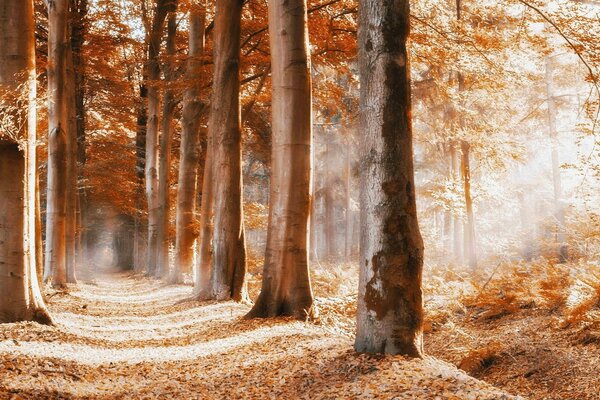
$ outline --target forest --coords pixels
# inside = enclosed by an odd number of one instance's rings
[[[496,399],[599,400],[600,391],[600,0],[0,0],[0,399]]]

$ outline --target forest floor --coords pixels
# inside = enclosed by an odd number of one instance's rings
[[[523,263],[502,262],[482,269],[475,275],[470,269],[457,266],[440,267],[426,266],[424,273],[425,337],[425,353],[459,367],[475,377],[513,394],[537,400],[600,400],[600,265],[586,262],[560,264],[541,259],[533,262]],[[320,300],[321,316],[325,325],[335,327],[350,338],[355,328],[356,296],[353,288],[357,286],[355,267],[331,266],[313,272],[316,291],[327,289],[326,297]]]
[[[146,399],[163,398],[226,399],[353,399],[365,398],[408,399],[509,399],[517,398],[469,376],[451,364],[430,357],[420,360],[409,360],[402,357],[357,355],[353,350],[348,325],[334,315],[344,301],[325,299],[318,300],[323,312],[322,321],[302,322],[286,320],[246,320],[242,318],[250,306],[231,302],[218,303],[180,302],[191,294],[190,286],[164,286],[158,281],[122,274],[100,276],[95,283],[81,283],[63,292],[48,292],[49,307],[57,323],[53,328],[32,323],[0,324],[0,399]]]

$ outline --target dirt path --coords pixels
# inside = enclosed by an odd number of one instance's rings
[[[327,399],[356,398],[435,399],[506,399],[513,398],[490,386],[467,376],[450,365],[431,358],[423,360],[406,360],[401,357],[370,357],[353,353],[350,339],[312,323],[278,320],[243,320],[249,306],[230,302],[220,303],[177,302],[190,296],[190,286],[164,286],[157,281],[121,275],[105,275],[95,285],[79,284],[67,293],[53,293],[49,299],[49,306],[57,322],[57,327],[45,327],[32,323],[0,324],[0,399],[48,399],[71,398],[102,399],[138,398],[233,399],[286,398]]]

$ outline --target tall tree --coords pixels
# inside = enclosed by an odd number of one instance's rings
[[[242,207],[241,140],[240,99],[240,43],[241,19],[243,0],[229,0],[216,3],[214,39],[214,59],[213,92],[209,120],[209,132],[213,148],[214,198],[212,202],[214,208],[209,215],[214,215],[214,224],[212,238],[212,260],[208,266],[211,270],[203,272],[202,276],[208,278],[199,282],[198,294],[200,298],[221,300],[232,299],[239,301],[247,298],[245,281],[246,265],[246,253]]]
[[[559,247],[558,252],[558,257],[560,262],[565,262],[567,257],[566,251],[564,230],[565,218],[561,203],[562,197],[562,185],[560,171],[560,166],[558,148],[558,137],[556,123],[557,106],[554,96],[554,87],[553,83],[554,67],[551,55],[545,57],[545,75],[547,106],[547,111],[548,129],[551,142],[551,163],[553,187],[553,210],[556,221],[556,241]]]
[[[74,20],[76,19],[77,15],[74,11],[74,0],[69,0],[69,7],[67,27],[67,39],[65,52],[66,62],[66,78],[65,82],[66,88],[67,125],[66,132],[66,167],[65,174],[67,183],[66,188],[66,221],[65,225],[66,265],[66,279],[68,283],[75,283],[76,254],[77,226],[78,189],[77,158],[78,149],[77,146],[77,118],[76,79],[71,41]]]
[[[165,82],[163,97],[161,128],[159,162],[158,187],[158,211],[157,242],[157,257],[158,261],[155,273],[156,277],[162,277],[169,273],[169,250],[170,240],[169,236],[170,192],[169,194],[170,182],[171,147],[173,131],[173,122],[175,110],[177,103],[172,85],[175,78],[175,67],[173,58],[175,57],[176,47],[175,41],[177,32],[176,12],[170,12],[168,19],[167,28],[166,51],[167,59],[163,67]]]
[[[310,59],[308,45],[307,12],[306,0],[274,0],[269,2],[269,31],[271,51],[272,89],[272,158],[269,214],[267,240],[261,292],[248,317],[264,317],[286,315],[302,318],[313,312],[313,300],[309,274],[308,255],[308,232],[311,186],[311,153],[312,127]]]
[[[68,101],[66,75],[67,23],[69,8],[69,0],[56,0],[48,3],[49,32],[48,37],[48,140],[48,161],[46,239],[45,264],[46,273],[51,273],[54,286],[62,286],[67,282],[66,265],[66,223],[67,201],[67,133],[69,123],[68,118]]]
[[[406,43],[410,28],[410,11],[409,0],[391,2],[383,0],[361,0],[359,6],[359,22],[360,116],[362,137],[361,150],[361,237],[359,289],[355,349],[360,352],[402,354],[418,357],[423,353],[422,333],[423,313],[421,284],[423,260],[423,244],[417,220],[413,163],[411,109],[410,69]]]
[[[146,69],[148,81],[147,93],[148,107],[148,114],[146,134],[145,168],[146,190],[148,209],[148,233],[147,256],[147,272],[155,275],[158,264],[158,247],[159,209],[158,194],[159,184],[158,180],[159,168],[159,131],[160,97],[158,83],[160,76],[160,68],[159,59],[161,40],[166,18],[169,12],[176,12],[177,0],[156,0],[148,41],[148,55]]]
[[[0,8],[0,86],[13,92],[25,107],[9,111],[11,115],[13,129],[2,127],[0,134],[0,323],[30,320],[51,325],[52,320],[44,304],[39,285],[36,268],[36,181],[36,84],[33,3],[31,0],[5,0]],[[8,104],[2,104],[2,108],[13,106]],[[19,94],[24,91],[25,97]]]
[[[187,87],[183,95],[182,132],[180,150],[180,162],[177,195],[175,260],[170,281],[174,283],[183,283],[183,273],[190,273],[192,269],[194,243],[197,237],[195,225],[195,213],[197,190],[197,181],[198,165],[200,157],[200,118],[203,107],[201,100],[201,80],[202,59],[204,51],[206,10],[204,4],[200,5],[195,3],[190,11],[189,22],[189,51],[185,76]]]

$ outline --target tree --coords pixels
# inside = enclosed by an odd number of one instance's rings
[[[410,27],[409,0],[395,2],[361,0],[359,7],[359,61],[361,88],[360,93],[360,128],[363,133],[361,146],[361,233],[360,270],[355,349],[360,352],[402,354],[419,357],[423,354],[422,332],[423,312],[421,282],[423,262],[423,244],[417,220],[413,163],[411,108],[410,68],[406,44]]]
[[[0,9],[0,85],[16,95],[20,108],[9,110],[11,104],[2,101],[2,113],[6,112],[10,113],[11,127],[2,127],[0,134],[0,323],[31,320],[46,324],[52,324],[52,320],[46,308],[40,291],[36,268],[36,160],[36,87],[33,2],[21,0],[6,0]],[[25,91],[25,96],[18,96],[21,91]]]
[[[240,39],[243,0],[228,0],[216,3],[214,42],[214,65],[213,88],[209,120],[209,133],[212,144],[212,165],[207,167],[213,169],[214,191],[208,216],[214,216],[214,225],[212,235],[212,256],[210,264],[206,263],[201,267],[209,269],[200,273],[203,279],[198,282],[198,294],[201,299],[213,299],[220,300],[233,299],[239,301],[247,298],[245,281],[246,267],[246,252],[242,206],[241,132],[240,109]],[[208,240],[208,236],[203,236],[203,240]]]
[[[175,67],[173,59],[175,55],[176,49],[175,41],[177,32],[177,24],[175,11],[169,14],[167,25],[166,54],[168,58],[164,64],[165,90],[164,88],[161,128],[158,183],[158,215],[157,238],[157,259],[158,261],[155,276],[162,277],[169,273],[169,247],[170,243],[169,236],[170,192],[169,194],[170,181],[171,147],[173,132],[173,122],[175,109],[177,102],[172,85],[175,78]]]
[[[307,5],[305,0],[273,0],[268,5],[272,79],[272,149],[269,216],[265,259],[261,292],[248,317],[266,317],[286,315],[302,318],[313,313],[313,301],[308,262],[308,232],[311,185],[311,145],[312,127],[310,59],[308,47]]]
[[[48,3],[49,32],[48,37],[48,121],[48,169],[47,192],[46,245],[45,261],[47,274],[51,272],[54,286],[62,286],[67,283],[66,264],[66,224],[67,202],[67,143],[68,137],[67,132],[69,128],[68,113],[69,106],[68,102],[66,68],[67,54],[67,23],[69,7],[69,0],[58,0]]]
[[[204,54],[205,25],[206,11],[203,6],[194,5],[190,11],[189,22],[189,51],[185,77],[189,86],[185,90],[183,99],[181,144],[180,149],[180,162],[177,193],[176,228],[175,260],[170,281],[174,283],[182,283],[183,279],[182,273],[192,271],[194,241],[197,237],[195,222],[195,211],[197,191],[197,183],[198,165],[200,157],[200,118],[203,107],[201,100],[201,78],[202,58]]]
[[[146,193],[148,208],[148,225],[147,270],[149,274],[156,274],[158,266],[158,233],[160,221],[158,189],[159,185],[158,179],[159,169],[159,130],[160,98],[158,84],[160,77],[159,57],[163,30],[168,12],[176,12],[177,0],[156,0],[151,27],[149,35],[148,54],[146,70],[149,83],[147,90],[148,110],[146,137],[145,166]]]

